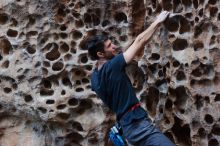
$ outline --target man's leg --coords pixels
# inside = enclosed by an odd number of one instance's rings
[[[130,144],[132,144],[136,146],[175,146],[170,140],[153,125],[151,121],[146,118],[133,122],[132,124],[124,126],[122,125],[123,134]]]

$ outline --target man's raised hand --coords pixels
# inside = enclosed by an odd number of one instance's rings
[[[161,12],[157,17],[156,20],[158,23],[162,23],[164,20],[165,22],[165,20],[168,16],[170,13],[171,12],[165,11]]]

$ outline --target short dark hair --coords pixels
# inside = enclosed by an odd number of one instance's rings
[[[85,46],[88,51],[88,53],[92,60],[97,60],[100,58],[97,56],[97,52],[104,52],[104,42],[108,40],[109,39],[108,36],[104,35],[97,35],[91,38],[86,41]]]

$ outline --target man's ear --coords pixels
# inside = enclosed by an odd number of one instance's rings
[[[104,57],[104,53],[102,52],[97,52],[97,56],[100,58],[103,58]]]

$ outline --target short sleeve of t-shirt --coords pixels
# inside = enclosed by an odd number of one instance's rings
[[[110,63],[113,69],[120,71],[126,66],[126,62],[124,58],[123,53],[120,54],[116,56],[112,59],[111,58]]]

